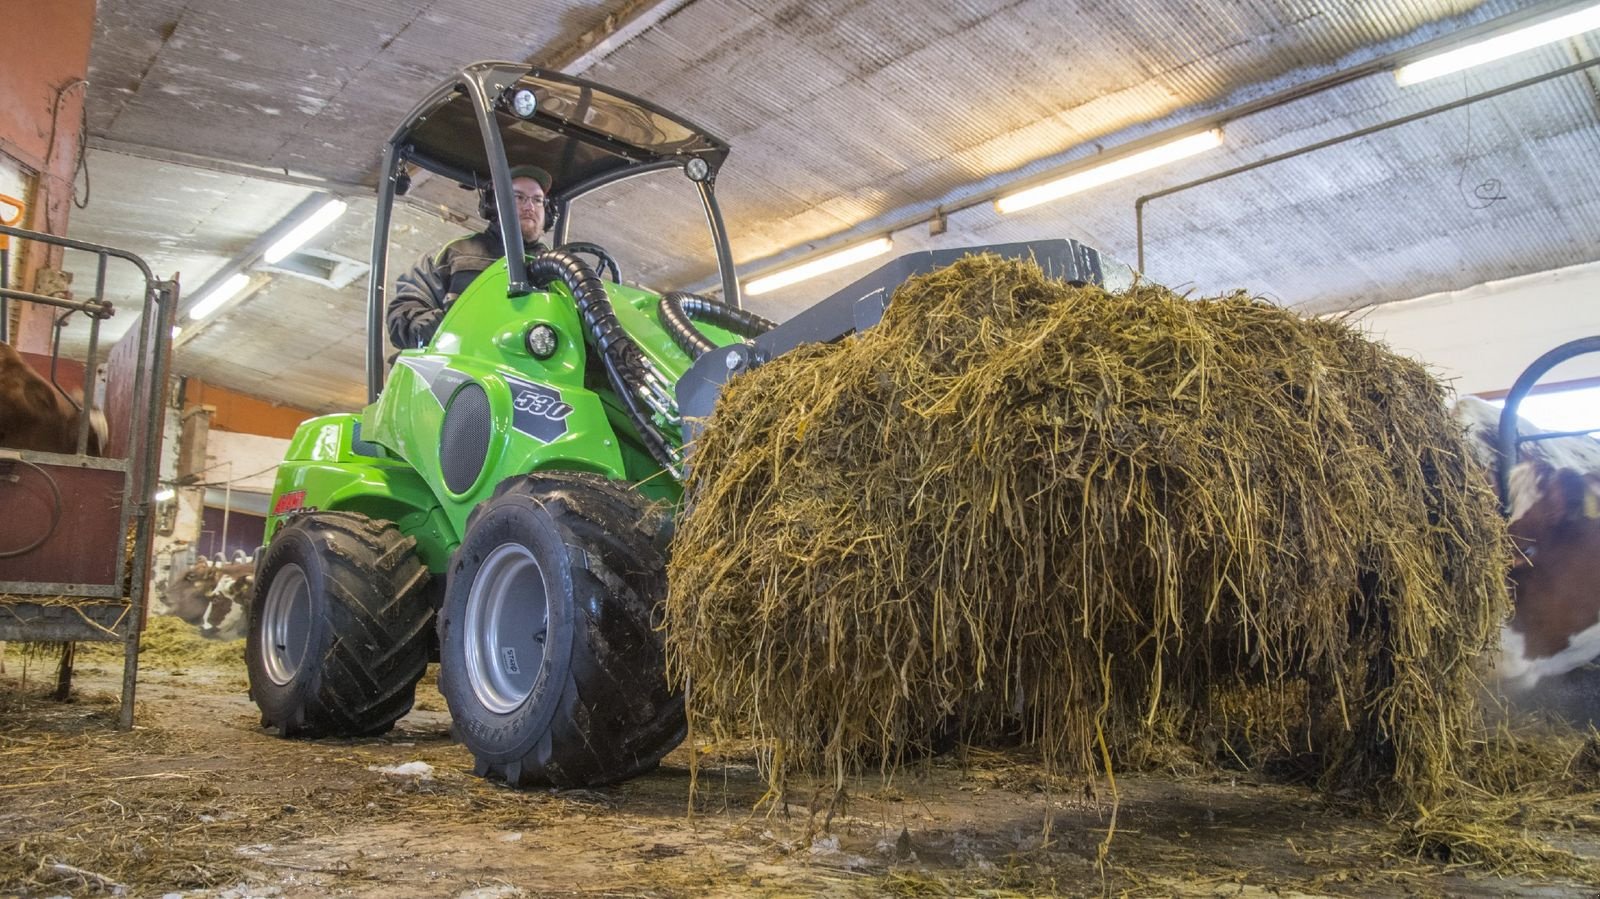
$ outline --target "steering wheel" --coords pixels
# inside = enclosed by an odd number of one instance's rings
[[[608,270],[613,283],[621,284],[619,268],[613,258],[605,249],[594,243],[581,241],[565,243],[557,249],[567,252],[590,255],[597,259],[597,271],[604,275]]]

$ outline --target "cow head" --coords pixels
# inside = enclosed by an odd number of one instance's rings
[[[1502,634],[1501,676],[1513,687],[1533,687],[1541,678],[1565,673],[1600,655],[1600,475],[1556,467],[1540,462],[1519,464],[1511,473],[1512,516],[1509,530],[1518,550],[1511,575],[1515,608]]]
[[[29,366],[15,349],[6,343],[0,343],[0,446],[26,450],[68,454],[76,452],[80,418],[79,402]],[[100,409],[91,411],[85,453],[99,457],[107,445],[107,420]]]

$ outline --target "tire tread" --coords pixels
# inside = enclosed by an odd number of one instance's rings
[[[301,675],[315,677],[314,689],[301,691],[300,701],[273,714],[263,705],[263,725],[276,726],[283,737],[368,736],[386,732],[413,707],[416,684],[427,668],[433,613],[426,596],[429,574],[416,555],[414,539],[401,533],[393,524],[349,512],[316,512],[299,517],[283,530],[295,530],[314,547],[323,571],[325,613],[332,632],[325,654],[315,662],[318,670]],[[252,689],[281,689],[267,681],[256,685],[258,662],[251,660]],[[258,581],[253,610],[263,602],[271,578]],[[280,542],[276,537],[263,564],[263,574],[274,564]],[[252,639],[253,652],[260,652],[259,640]]]

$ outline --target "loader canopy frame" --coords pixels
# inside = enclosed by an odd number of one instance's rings
[[[469,66],[437,87],[413,108],[385,145],[376,208],[368,289],[368,400],[375,401],[384,381],[384,316],[390,226],[395,198],[408,188],[412,166],[474,189],[492,188],[499,221],[516,221],[510,166],[533,163],[553,174],[551,197],[556,244],[565,241],[570,201],[604,186],[649,171],[676,167],[692,175],[705,209],[726,302],[740,306],[740,296],[727,235],[714,190],[716,173],[728,155],[730,145],[703,129],[645,100],[571,76],[511,62],[481,62]],[[504,230],[510,296],[524,295],[535,288],[528,280],[520,231],[512,227]],[[512,98],[525,100],[530,92],[536,102],[519,107]]]

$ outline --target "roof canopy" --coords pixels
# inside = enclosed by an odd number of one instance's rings
[[[471,187],[490,184],[490,164],[474,108],[474,86],[490,105],[510,165],[535,164],[551,172],[557,196],[580,184],[607,180],[629,168],[676,158],[702,157],[715,170],[727,156],[728,145],[699,127],[644,100],[573,77],[516,64],[490,62],[471,65],[418,104],[392,138],[402,159]],[[522,89],[531,90],[538,101],[532,115],[524,119],[512,113],[508,98]]]

